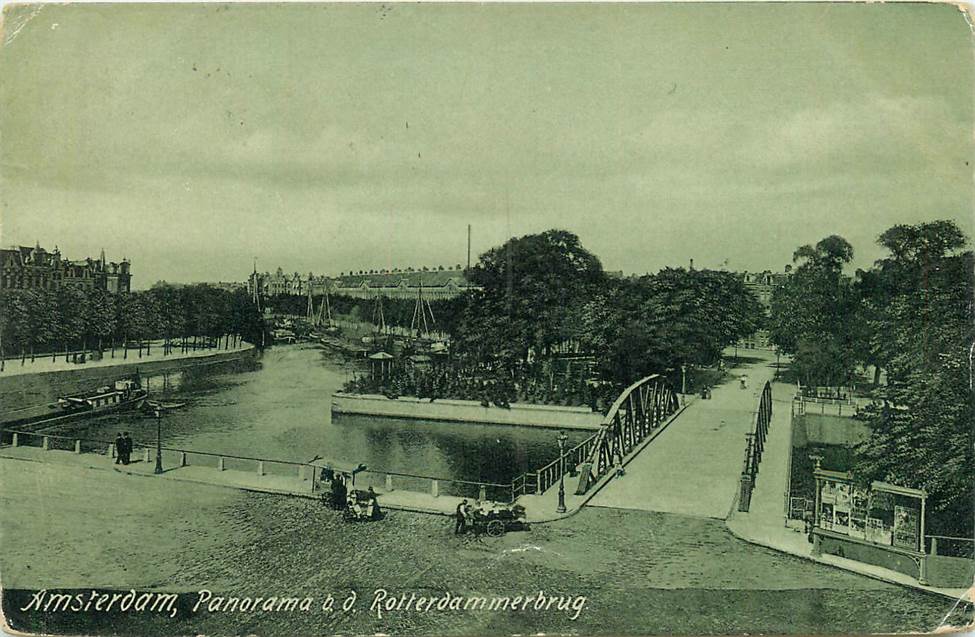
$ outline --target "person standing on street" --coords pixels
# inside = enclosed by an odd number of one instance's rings
[[[123,438],[122,433],[118,433],[115,441],[114,446],[115,464],[121,464],[122,460],[122,456],[124,449],[124,442]]]
[[[455,534],[462,534],[466,532],[468,510],[467,512],[468,501],[465,499],[456,507]]]
[[[122,464],[127,466],[130,462],[130,456],[133,449],[133,441],[129,436],[129,432],[124,432],[122,442],[123,449],[122,454]]]

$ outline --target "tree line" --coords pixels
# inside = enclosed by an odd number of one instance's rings
[[[263,322],[256,306],[244,290],[232,292],[202,284],[175,287],[161,282],[149,290],[114,294],[104,290],[66,286],[58,290],[18,289],[0,291],[0,358],[14,354],[23,360],[32,359],[41,354],[54,356],[72,351],[110,351],[113,357],[116,349],[122,349],[122,358],[127,358],[129,349],[137,349],[139,357],[150,340],[162,339],[165,354],[170,352],[177,338],[181,349],[193,348],[204,339],[227,338],[227,343],[238,338],[259,343]]]
[[[628,278],[608,276],[597,257],[586,249],[575,234],[561,229],[517,237],[484,253],[464,275],[479,289],[451,299],[429,301],[438,329],[450,335],[452,355],[470,366],[515,367],[528,360],[542,361],[557,353],[573,352],[593,357],[602,378],[621,388],[648,374],[668,372],[678,378],[680,365],[716,365],[724,348],[749,335],[765,323],[765,310],[737,274],[721,271],[668,268],[653,274]],[[376,299],[329,296],[333,314],[375,322]],[[382,303],[385,324],[409,329],[415,312],[416,299],[384,299]],[[300,316],[307,312],[307,298],[283,295],[271,298],[269,304],[275,311]],[[314,308],[318,309],[321,297],[314,297]]]
[[[514,362],[530,358],[544,358],[568,344],[575,350],[592,355],[603,378],[621,387],[651,373],[668,373],[678,377],[680,365],[712,365],[718,363],[723,349],[757,330],[765,321],[761,303],[736,274],[721,271],[668,268],[656,273],[627,278],[607,275],[597,257],[584,248],[575,234],[560,230],[552,230],[514,239],[483,254],[467,276],[481,289],[472,293],[468,302],[461,305],[455,328],[461,350],[478,360],[500,359]]]
[[[848,274],[843,270],[853,260],[853,248],[844,238],[835,235],[795,250],[794,259],[798,266],[787,284],[773,292],[769,337],[782,351],[792,355],[792,369],[805,385],[849,385],[855,383],[863,369],[872,369],[873,395],[882,406],[866,415],[871,437],[855,449],[856,473],[865,480],[881,480],[928,490],[935,528],[971,537],[973,529],[973,491],[972,425],[975,421],[972,391],[971,351],[975,340],[975,259],[962,230],[950,220],[910,225],[895,225],[878,236],[877,242],[887,253],[871,267]]]

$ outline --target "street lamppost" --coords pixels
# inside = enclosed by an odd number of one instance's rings
[[[682,404],[684,404],[686,400],[685,396],[686,394],[686,375],[687,367],[686,363],[682,363],[681,368],[681,374],[682,382],[681,395],[682,393],[681,400]]]
[[[154,474],[162,474],[163,472],[161,449],[161,410],[157,408],[154,412],[157,425],[156,456],[156,462],[154,472]]]
[[[560,465],[560,481],[559,485],[557,513],[566,513],[564,481],[565,466],[564,453],[565,442],[569,439],[564,432],[560,431],[557,440],[559,445]]]

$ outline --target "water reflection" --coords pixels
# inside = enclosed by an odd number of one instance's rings
[[[557,457],[556,430],[501,426],[461,424],[344,416],[333,423],[330,414],[331,395],[352,375],[351,367],[340,358],[315,346],[289,346],[271,349],[262,356],[260,365],[244,370],[195,369],[170,378],[166,399],[188,403],[185,408],[169,412],[163,419],[163,445],[203,451],[302,462],[321,456],[349,463],[365,463],[371,469],[475,481],[506,483],[523,472],[533,470]],[[79,436],[111,440],[118,431],[128,430],[137,442],[155,441],[155,419],[127,413],[73,425],[71,431]],[[570,447],[590,435],[586,432],[568,431]],[[152,379],[152,388],[162,388],[161,379]]]

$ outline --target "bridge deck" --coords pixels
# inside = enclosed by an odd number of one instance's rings
[[[695,516],[725,519],[728,515],[738,488],[745,448],[745,434],[752,430],[762,385],[774,375],[774,353],[749,351],[741,356],[762,359],[733,369],[732,374],[748,374],[748,388],[741,391],[737,380],[714,388],[711,400],[695,400],[656,440],[629,462],[624,477],[610,481],[587,505],[676,513]]]

